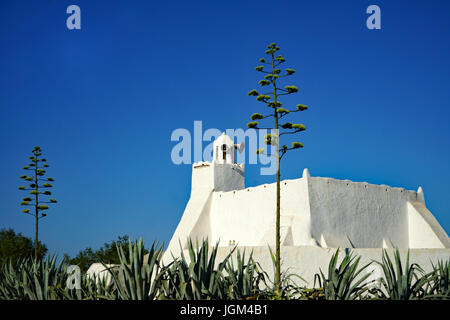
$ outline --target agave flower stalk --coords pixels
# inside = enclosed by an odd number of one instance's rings
[[[285,58],[281,55],[275,55],[280,49],[275,43],[271,43],[265,53],[268,57],[268,60],[262,57],[259,61],[262,65],[256,67],[255,71],[265,74],[264,79],[259,81],[259,85],[264,88],[267,86],[271,88],[267,92],[261,93],[254,89],[247,94],[256,97],[256,100],[265,104],[271,110],[265,115],[256,112],[250,116],[252,121],[247,124],[247,128],[260,129],[272,129],[275,133],[266,135],[265,144],[272,146],[273,153],[267,152],[262,148],[257,150],[257,154],[261,154],[269,156],[275,156],[276,162],[276,210],[275,255],[276,262],[275,269],[275,283],[277,290],[280,290],[281,280],[281,276],[280,265],[281,264],[280,251],[280,162],[283,157],[288,151],[303,148],[303,143],[293,141],[290,147],[287,145],[280,146],[280,139],[282,135],[290,135],[299,133],[307,129],[303,124],[295,124],[288,122],[284,123],[280,123],[281,119],[293,113],[304,111],[309,108],[304,105],[298,104],[295,109],[288,109],[282,108],[283,104],[280,99],[284,96],[290,95],[298,92],[298,88],[294,85],[286,85],[283,89],[279,84],[282,78],[289,77],[295,73],[295,69],[286,68],[283,73],[279,67],[285,62]],[[259,126],[259,121],[269,118],[273,118],[273,125],[265,128]]]
[[[52,182],[55,180],[49,177],[44,178],[46,171],[45,169],[49,167],[45,158],[41,158],[42,152],[41,147],[37,146],[32,150],[32,154],[29,158],[31,162],[26,166],[23,169],[31,173],[31,175],[23,175],[19,177],[28,183],[29,183],[28,187],[20,185],[19,190],[29,191],[30,196],[24,197],[20,205],[34,209],[34,212],[30,212],[28,208],[23,210],[23,213],[33,216],[35,220],[35,260],[38,256],[38,239],[39,219],[44,218],[47,214],[43,212],[49,209],[48,204],[53,204],[57,202],[54,198],[50,198],[46,201],[42,199],[45,196],[50,196],[51,192],[47,189],[54,187],[48,182]]]

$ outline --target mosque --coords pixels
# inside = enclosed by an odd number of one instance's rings
[[[412,262],[417,262],[425,269],[429,269],[433,261],[450,258],[450,239],[431,212],[426,207],[424,193],[420,186],[417,191],[396,187],[322,177],[314,177],[304,168],[301,178],[281,181],[281,208],[280,235],[282,268],[298,272],[306,279],[312,280],[315,273],[326,269],[330,256],[339,248],[349,248],[362,257],[361,262],[381,259],[382,248],[391,250],[398,248],[405,257],[409,250]],[[252,251],[254,258],[268,269],[273,268],[268,247],[275,247],[276,183],[261,185],[249,188],[245,187],[245,165],[235,163],[235,153],[242,145],[236,144],[224,133],[213,142],[213,158],[211,162],[193,163],[191,194],[183,214],[164,255],[163,261],[169,261],[187,248],[188,239],[201,241],[206,238],[212,244],[219,243],[219,255],[225,256],[235,245],[240,250]]]

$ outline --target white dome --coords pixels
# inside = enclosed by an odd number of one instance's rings
[[[220,146],[224,144],[225,144],[228,146],[233,146],[234,144],[233,140],[227,135],[226,135],[224,131],[214,142],[213,145],[216,146],[216,145]]]

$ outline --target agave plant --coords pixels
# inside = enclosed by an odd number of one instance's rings
[[[395,250],[394,257],[395,266],[385,248],[383,249],[382,258],[382,262],[374,261],[381,266],[385,277],[381,279],[381,283],[384,290],[378,290],[377,298],[388,298],[394,300],[408,300],[422,298],[425,294],[425,287],[430,280],[428,276],[424,274],[423,270],[417,263],[409,264],[409,249],[407,255],[405,268],[402,267],[400,254],[398,249]]]
[[[3,266],[0,279],[0,299],[40,300],[58,300],[63,299],[62,291],[67,279],[68,275],[66,271],[64,259],[57,264],[57,257],[56,255],[43,259],[35,260],[30,257],[20,260],[16,264],[8,263]]]
[[[115,300],[118,298],[117,287],[114,283],[109,283],[106,277],[89,276],[85,273],[80,275],[80,288],[70,288],[66,287],[63,291],[64,299],[71,300]]]
[[[122,300],[152,300],[158,298],[160,291],[161,282],[163,274],[163,270],[160,263],[162,258],[163,250],[157,243],[153,243],[148,254],[148,263],[144,264],[144,242],[141,238],[138,243],[129,241],[129,257],[127,258],[121,246],[117,248],[120,260],[120,266],[118,272],[110,267],[106,267],[111,273],[115,287],[117,288],[117,297]],[[112,297],[107,295],[106,297]]]
[[[346,252],[346,254],[338,267],[337,265],[339,254],[339,248],[338,250],[333,254],[329,263],[327,277],[320,269],[320,275],[316,274],[316,278],[319,282],[319,286],[323,288],[323,296],[328,300],[352,300],[364,298],[364,293],[368,290],[367,286],[371,282],[365,282],[370,275],[370,273],[359,276],[371,263],[369,263],[358,269],[360,257],[356,258],[351,251]]]
[[[11,259],[3,264],[0,273],[0,300],[25,300],[26,296],[24,289],[20,282],[20,280],[23,274],[23,269],[29,259],[20,259],[14,264]]]
[[[432,262],[433,271],[427,275],[429,281],[427,291],[425,298],[430,299],[450,299],[450,260],[445,261],[439,260],[436,266]]]
[[[182,251],[180,258],[173,261],[170,267],[166,268],[166,276],[163,282],[162,289],[164,293],[164,298],[182,300],[223,299],[227,299],[227,289],[225,285],[224,274],[224,270],[229,259],[234,249],[216,266],[216,262],[218,242],[212,249],[210,254],[208,241],[204,240],[199,248],[198,242],[195,249],[190,239],[188,242],[189,262]]]
[[[263,271],[260,271],[259,265],[254,261],[251,253],[247,261],[245,258],[245,250],[241,256],[241,252],[237,249],[236,266],[234,264],[232,259],[229,260],[225,267],[226,273],[225,279],[226,283],[227,295],[229,299],[237,300],[248,299],[258,299],[262,293],[260,287],[265,279]]]
[[[272,300],[283,300],[292,299],[296,298],[300,296],[303,289],[294,279],[295,278],[302,282],[306,282],[303,278],[296,274],[290,273],[289,274],[288,270],[280,271],[280,282],[278,288],[276,282],[271,279],[276,279],[276,257],[271,248],[269,246],[269,251],[271,258],[274,272],[273,277],[269,277],[267,273],[263,271],[264,275],[263,281],[265,285],[265,290],[261,294],[262,298]]]

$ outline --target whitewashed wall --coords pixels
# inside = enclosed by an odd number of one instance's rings
[[[418,192],[381,185],[310,176],[306,168],[301,179],[281,181],[281,246],[304,246],[354,248],[450,248],[450,241],[448,236],[425,205],[423,193],[420,187]],[[219,242],[221,246],[228,246],[231,242],[241,247],[274,245],[275,235],[276,183],[244,189],[243,166],[235,164],[204,163],[201,167],[194,163],[191,198],[168,247],[168,252],[179,253],[180,247],[186,248],[186,242],[188,238],[199,241],[207,238],[213,243]]]

